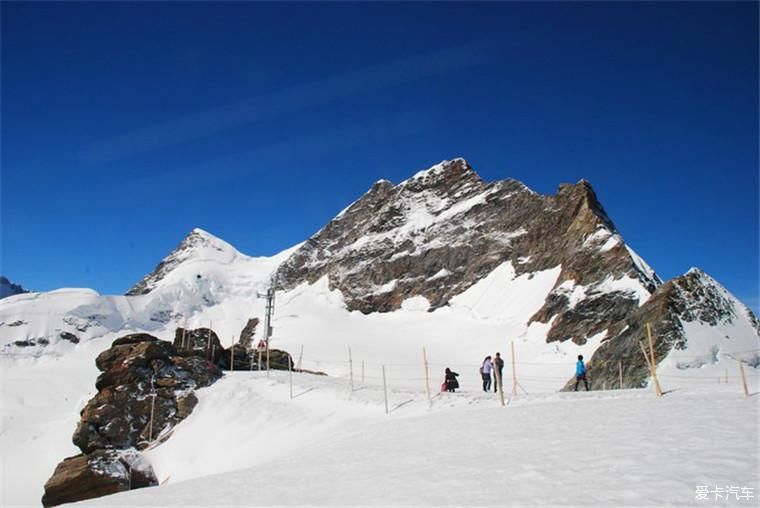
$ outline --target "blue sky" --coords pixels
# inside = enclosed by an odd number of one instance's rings
[[[601,3],[177,3],[2,3],[2,204],[2,273],[29,288],[92,287],[104,293],[121,293],[148,272],[195,226],[205,228],[250,255],[270,255],[307,238],[381,177],[397,182],[443,159],[464,156],[486,181],[515,177],[540,193],[554,193],[559,183],[588,178],[625,240],[666,279],[698,265],[758,310],[758,5],[753,2]]]

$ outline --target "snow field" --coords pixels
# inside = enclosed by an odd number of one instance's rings
[[[288,373],[238,372],[199,392],[200,405],[177,429],[171,439],[147,454],[165,485],[78,503],[83,506],[690,506],[695,506],[696,485],[733,485],[760,490],[759,396],[746,398],[732,386],[673,389],[660,399],[648,390],[540,394],[514,397],[507,407],[500,407],[494,395],[472,392],[437,394],[430,406],[423,392],[392,388],[389,415],[385,414],[381,386],[363,386],[350,393],[345,380],[294,373],[294,399],[289,398]],[[756,506],[749,501],[727,503],[702,502],[706,506]]]

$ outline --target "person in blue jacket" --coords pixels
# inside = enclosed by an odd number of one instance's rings
[[[578,360],[576,364],[576,376],[575,391],[578,391],[578,386],[581,380],[583,381],[587,392],[589,391],[589,387],[586,375],[586,368],[583,361],[583,355],[578,355]]]

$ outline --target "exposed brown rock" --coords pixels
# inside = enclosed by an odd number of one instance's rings
[[[79,424],[73,438],[75,444],[86,453],[102,448],[144,448],[148,443],[148,438],[157,436],[163,430],[171,428],[183,418],[178,410],[178,399],[188,391],[211,384],[222,375],[220,369],[205,359],[196,356],[182,357],[171,343],[165,342],[147,334],[133,334],[115,340],[111,348],[98,355],[96,365],[103,372],[95,383],[99,391],[83,410]],[[152,428],[150,420],[151,406],[153,413]]]
[[[723,292],[719,285],[702,271],[695,269],[660,286],[646,303],[639,308],[632,309],[628,315],[622,318],[618,327],[619,331],[600,346],[587,364],[591,388],[595,389],[619,387],[619,361],[623,364],[624,388],[638,388],[646,386],[650,374],[639,344],[640,340],[648,347],[647,323],[652,323],[655,358],[658,363],[673,349],[684,349],[687,344],[682,322],[698,321],[711,325],[730,323],[736,318],[738,312],[747,312],[760,336],[760,325],[749,309],[737,309],[735,305]],[[576,382],[572,379],[565,384],[564,390],[572,388]]]
[[[181,356],[173,345],[147,334],[131,334],[115,340],[110,348],[97,356],[96,365],[102,372],[96,382],[98,392],[82,410],[80,419],[72,439],[84,454],[62,461],[46,485],[43,503],[47,506],[91,498],[142,486],[155,485],[155,475],[136,450],[145,448],[152,442],[167,435],[174,426],[189,415],[198,402],[192,390],[209,385],[221,376],[221,370],[213,363],[197,355]]]
[[[45,484],[45,493],[42,499],[43,506],[49,507],[71,502],[95,498],[131,489],[157,485],[157,481],[151,467],[133,451],[120,452],[112,450],[98,450],[90,454],[82,454],[64,459],[56,468],[52,476]]]
[[[253,341],[255,334],[256,329],[259,323],[259,318],[252,318],[248,320],[245,326],[241,331],[238,343],[242,347],[247,350],[252,347]]]

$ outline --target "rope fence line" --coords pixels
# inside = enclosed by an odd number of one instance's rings
[[[424,387],[426,399],[430,405],[440,393],[431,398],[429,370],[431,366],[440,368],[454,366],[460,371],[464,368],[473,371],[481,368],[481,364],[452,362],[446,363],[429,363],[426,348],[422,346],[422,363],[379,363],[360,360],[361,368],[361,382],[358,389],[354,375],[354,363],[351,347],[347,348],[348,358],[344,360],[334,359],[316,359],[304,358],[304,348],[301,344],[298,362],[299,366],[312,365],[316,368],[334,366],[347,370],[346,374],[331,374],[331,378],[348,381],[349,399],[352,392],[365,388],[369,379],[369,385],[378,385],[382,382],[386,414],[390,413],[388,403],[388,381],[406,383],[411,382],[420,383],[420,388]],[[719,356],[737,361],[741,375],[729,375],[727,367],[723,376],[717,376],[717,383],[741,380],[745,395],[749,396],[746,377],[759,378],[760,374],[745,375],[743,363],[756,367],[756,362],[754,358],[752,362],[735,357],[743,354],[760,352],[760,348],[750,350],[720,353],[712,352],[700,355],[678,355],[678,359],[689,358],[713,358],[722,364]],[[593,377],[595,369],[605,369],[608,378],[603,378],[602,391],[625,388],[624,377],[624,359],[617,360],[591,361],[587,364],[589,377]],[[651,380],[649,384],[655,388],[655,394],[660,398],[664,393],[659,384],[651,324],[647,323],[648,348],[642,340],[639,343],[648,368]],[[512,392],[510,399],[518,394],[518,386],[525,394],[529,394],[519,382],[517,374],[519,366],[546,366],[559,367],[565,365],[564,358],[554,362],[518,361],[516,357],[513,340],[510,344],[511,356]],[[554,383],[573,380],[573,376],[556,374],[548,375],[537,374],[530,368],[527,375],[523,375],[521,370],[520,378],[534,382],[543,381]],[[678,374],[664,374],[659,376],[671,381],[684,380],[692,380],[704,383],[713,383],[715,377]],[[502,382],[503,369],[493,370],[496,377],[496,387],[501,399],[501,405],[505,407]],[[448,390],[448,380],[444,376],[441,391]],[[377,375],[365,372],[367,367],[380,371]],[[408,369],[419,369],[419,375],[409,375]],[[617,376],[610,376],[609,367],[616,371]],[[398,376],[394,376],[394,371],[401,371]],[[291,379],[291,399],[292,397],[292,377]],[[415,389],[406,393],[416,393]],[[486,379],[481,369],[480,374]]]
[[[365,375],[365,380],[358,384],[351,385],[351,375],[330,375],[331,379],[343,381],[350,388],[349,399],[353,393],[369,388],[382,390],[386,415],[392,413],[400,407],[415,401],[420,402],[425,401],[431,407],[434,400],[444,397],[443,390],[436,390],[436,394],[424,393],[423,387],[429,380],[423,375],[411,377],[407,376],[401,377],[389,376],[387,370],[381,366],[379,375]],[[670,381],[681,379],[687,379],[710,385],[715,382],[712,378],[696,376],[672,375],[660,375]],[[558,377],[552,376],[520,376],[521,378],[533,381],[537,380],[548,381],[572,379],[567,376]],[[503,401],[503,388],[500,381],[497,381],[497,391],[493,392],[489,389],[488,394],[493,394],[495,402]],[[419,383],[419,389],[404,385],[392,387],[394,382],[403,382],[412,381]],[[728,379],[735,381],[739,379],[743,384],[746,396],[750,395],[746,387],[746,378],[732,375]],[[419,400],[413,398],[397,405],[391,398],[402,398],[407,399],[415,394],[419,395]],[[292,372],[289,372],[288,379],[290,386],[290,396],[293,400],[293,383]],[[508,405],[517,394],[513,394],[508,401],[501,403],[502,407]],[[610,386],[597,391],[613,391],[617,388]],[[752,374],[746,377],[760,378],[760,374]],[[717,382],[722,384],[724,379],[721,375]],[[530,394],[520,386],[523,392],[527,395]]]
[[[563,376],[547,376],[525,375],[520,375],[520,379],[556,381],[573,379],[573,375]],[[694,376],[675,374],[658,374],[659,377],[663,377],[675,379],[693,379],[714,382],[715,377],[703,376]],[[422,375],[409,377],[407,376],[402,377],[394,376],[393,379],[400,381],[425,381],[426,377]],[[330,374],[330,377],[334,379],[341,379],[350,380],[350,376]],[[365,374],[365,379],[373,380],[381,380],[383,376],[377,375],[378,376]],[[742,379],[742,375],[729,375],[727,379],[732,380]],[[760,374],[745,374],[745,378],[759,378]],[[721,374],[720,377],[722,381],[726,377]],[[389,374],[387,368],[385,373]],[[297,370],[293,372],[299,372]]]
[[[757,352],[760,356],[760,349],[731,352],[709,353],[698,355],[684,355],[678,354],[676,360],[684,358],[714,358],[717,356],[723,356],[732,357],[738,355]],[[366,366],[380,367],[385,366],[386,368],[393,367],[419,367],[419,363],[377,363],[364,360]],[[312,359],[308,361],[318,364],[325,364],[348,365],[350,360],[328,359]],[[516,365],[543,365],[556,366],[561,364],[561,361],[553,362],[545,362],[525,361],[515,360]],[[586,365],[599,366],[617,365],[618,360],[603,361],[589,361]],[[446,363],[427,362],[429,366],[444,367],[452,365],[461,365],[457,360]]]

